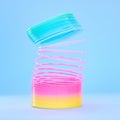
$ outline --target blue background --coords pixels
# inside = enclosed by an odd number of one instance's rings
[[[68,0],[33,0],[0,0],[0,94],[3,95],[8,94],[6,95],[13,94],[30,94],[31,80],[31,76],[34,64],[34,60],[36,56],[36,52],[37,50],[33,43],[29,39],[26,34],[26,30],[31,26],[45,19],[56,15],[62,13],[66,12],[70,12],[74,14],[79,22],[83,27],[84,31],[80,34],[80,38],[88,41],[86,44],[88,54],[86,57],[87,62],[85,71],[84,75],[85,75],[83,83],[83,93],[119,93],[120,91],[120,31],[120,1],[118,0],[76,0],[72,1]]]

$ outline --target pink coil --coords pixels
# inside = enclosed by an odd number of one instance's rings
[[[86,54],[86,52],[79,51],[67,50],[55,49],[51,49],[53,48],[70,45],[76,44],[84,42],[84,40],[77,40],[75,41],[63,42],[50,45],[42,47],[38,49],[38,53],[39,57],[37,58],[35,62],[36,64],[34,70],[32,79],[32,83],[33,87],[39,88],[41,85],[41,87],[46,86],[51,84],[55,86],[55,85],[59,86],[58,85],[62,86],[67,85],[76,84],[76,82],[82,81],[83,75],[79,72],[84,69],[83,66],[80,65],[85,63],[85,61],[83,59],[70,57],[63,56],[47,55],[47,53],[56,53],[75,54],[79,55],[82,54]],[[43,63],[40,61],[47,59],[49,61],[48,59],[51,59],[56,61],[54,62],[50,62]],[[73,69],[72,68],[73,68],[77,68],[78,70],[77,71]],[[41,92],[38,90],[41,94],[43,92],[41,88]],[[49,93],[47,90],[46,93]],[[68,69],[69,67],[72,69]],[[53,92],[55,90],[54,88]],[[59,67],[54,67],[57,66]],[[63,67],[68,67],[66,68]]]

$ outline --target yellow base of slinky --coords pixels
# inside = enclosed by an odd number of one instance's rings
[[[32,98],[32,106],[34,107],[41,108],[56,109],[57,109],[72,108],[81,106],[82,104],[82,100],[81,95],[76,95],[62,96],[51,96],[37,95],[33,95]]]

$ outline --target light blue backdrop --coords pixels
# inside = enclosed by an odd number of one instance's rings
[[[88,54],[86,58],[87,62],[86,69],[84,73],[85,77],[83,83],[83,93],[120,93],[120,1],[118,0],[72,0],[74,1],[66,0],[0,0],[0,94],[25,94],[30,93],[31,77],[32,71],[34,64],[34,59],[36,55],[36,49],[32,42],[30,42],[26,34],[26,31],[30,26],[40,22],[40,21],[52,16],[54,16],[60,13],[67,12],[72,12],[76,16],[78,20],[84,28],[84,32],[81,33],[81,39],[87,40],[86,46]]]

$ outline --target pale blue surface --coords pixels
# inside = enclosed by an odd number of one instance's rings
[[[84,29],[84,32],[80,34],[81,38],[87,40],[86,47],[88,54],[86,58],[87,60],[85,75],[83,86],[83,93],[120,93],[120,62],[120,34],[119,36],[120,30],[120,0],[98,0],[100,1],[92,0],[76,0],[72,1],[68,0],[61,0],[59,1],[55,0],[49,1],[51,0],[42,0],[44,1],[38,0],[33,1],[31,0],[0,0],[0,68],[1,66],[0,73],[1,73],[0,78],[0,94],[25,94],[30,93],[31,76],[34,63],[34,59],[36,55],[36,49],[32,42],[31,43],[29,39],[26,34],[26,30],[32,25],[34,25],[45,19],[56,15],[60,13],[69,12],[73,13],[76,17]]]
[[[105,95],[107,94],[101,95],[90,94],[88,95],[84,95],[83,98],[83,106],[80,108],[71,109],[55,110],[42,109],[32,108],[30,105],[30,97],[28,96],[1,96],[0,99],[0,120],[19,120],[17,119],[24,120],[120,120],[120,95]]]

